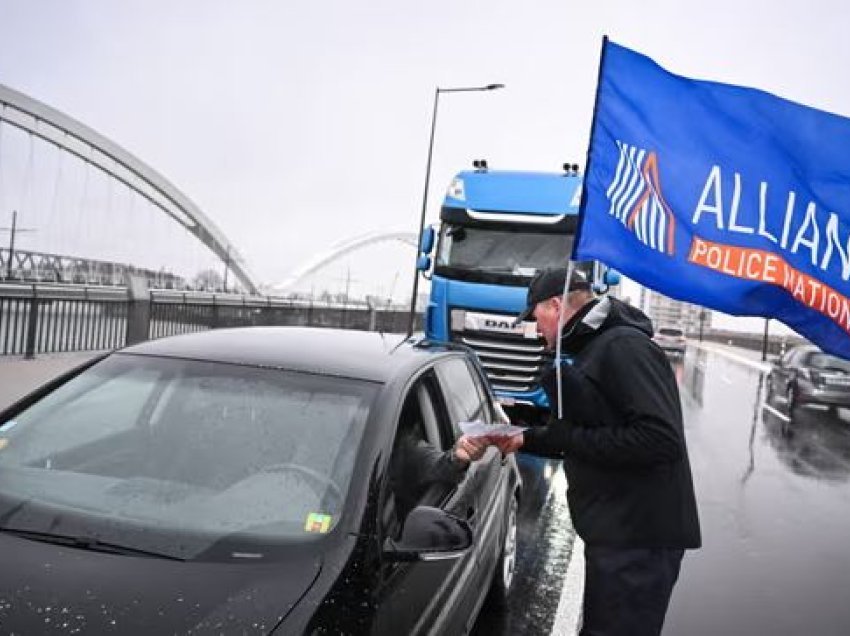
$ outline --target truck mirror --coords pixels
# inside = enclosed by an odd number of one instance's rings
[[[606,285],[611,286],[619,285],[621,282],[621,274],[617,271],[613,269],[607,269],[604,274],[604,281]]]
[[[417,260],[416,265],[416,270],[424,272],[429,270],[431,266],[431,257],[425,254],[421,254]]]
[[[433,226],[428,226],[423,229],[420,246],[420,252],[424,254],[430,254],[434,246],[435,238],[435,231]]]

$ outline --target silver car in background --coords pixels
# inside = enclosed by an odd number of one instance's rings
[[[666,353],[684,357],[686,351],[687,343],[684,332],[681,328],[670,326],[662,326],[657,329],[653,339]]]

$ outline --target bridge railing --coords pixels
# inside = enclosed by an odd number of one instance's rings
[[[224,327],[300,325],[402,333],[406,330],[408,313],[403,309],[295,299],[152,290],[145,301],[132,300],[124,288],[0,284],[0,355],[22,355],[30,358],[38,354],[115,349],[137,341]],[[421,329],[422,316],[418,316],[417,329]]]
[[[109,349],[121,346],[125,342],[128,306],[126,292],[107,288],[84,288],[11,285],[0,285],[0,355],[27,355],[31,357],[37,353],[49,353]]]

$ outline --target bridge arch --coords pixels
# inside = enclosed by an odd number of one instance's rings
[[[77,120],[33,98],[0,84],[0,120],[38,137],[78,157],[85,162],[94,165],[145,198],[174,220],[182,225],[227,265],[243,286],[253,294],[260,293],[256,280],[243,263],[242,257],[215,224],[184,194],[159,173],[123,148]]]
[[[416,248],[418,241],[416,232],[402,231],[375,231],[362,235],[347,239],[318,254],[298,268],[286,279],[280,283],[272,286],[275,292],[286,293],[302,280],[312,273],[352,252],[376,243],[392,241],[398,241]]]

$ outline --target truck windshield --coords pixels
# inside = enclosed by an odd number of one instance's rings
[[[574,236],[532,231],[526,226],[495,229],[464,226],[446,223],[442,226],[436,264],[436,272],[470,280],[503,282],[507,279],[528,279],[539,269],[564,264],[571,252]]]

